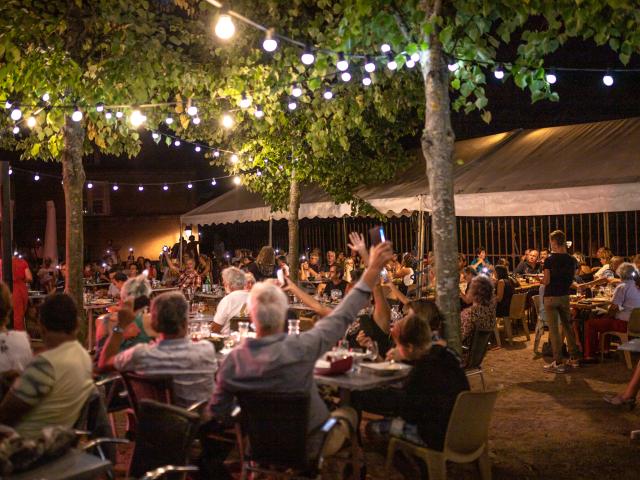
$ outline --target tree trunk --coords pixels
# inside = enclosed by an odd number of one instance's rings
[[[70,116],[65,116],[65,124],[63,128],[64,145],[61,157],[63,172],[63,185],[65,197],[66,255],[66,265],[67,269],[65,281],[65,292],[72,296],[78,306],[80,318],[84,318],[83,297],[83,189],[86,178],[82,162],[83,153],[84,129],[81,123],[72,121]],[[80,324],[79,339],[86,339],[86,323],[81,320]]]
[[[451,125],[450,112],[448,71],[440,42],[436,34],[432,34],[428,56],[423,67],[426,100],[425,125],[421,141],[426,164],[432,210],[432,233],[436,279],[436,302],[445,319],[444,333],[450,347],[459,352],[461,351],[459,305],[459,276],[457,264],[457,239],[453,184],[453,153],[455,137]]]
[[[295,172],[293,172],[290,187],[289,204],[287,220],[288,222],[288,237],[289,243],[288,250],[288,259],[290,270],[290,277],[294,282],[298,282],[299,270],[299,219],[300,197],[300,186],[298,180],[294,179]]]

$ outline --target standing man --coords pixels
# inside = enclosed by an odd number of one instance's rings
[[[567,253],[565,233],[557,229],[550,234],[551,255],[544,261],[543,270],[544,277],[541,283],[545,286],[544,295],[544,307],[546,319],[549,327],[549,340],[552,346],[553,362],[544,366],[544,371],[552,373],[567,373],[567,367],[579,367],[578,352],[570,317],[569,289],[572,283],[578,267],[576,259]],[[566,337],[570,356],[569,362],[565,364],[562,357],[563,331]]]

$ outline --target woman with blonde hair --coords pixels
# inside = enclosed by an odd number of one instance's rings
[[[275,269],[275,250],[270,246],[263,246],[261,249],[255,261],[247,266],[247,271],[253,274],[255,278],[258,282],[268,278],[276,278]]]

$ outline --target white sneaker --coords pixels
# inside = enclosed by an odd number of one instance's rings
[[[555,361],[553,361],[553,362],[549,364],[545,364],[543,367],[543,371],[547,373],[556,373],[563,374],[567,372],[567,367],[563,364],[559,364]]]

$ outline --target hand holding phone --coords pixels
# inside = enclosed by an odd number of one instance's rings
[[[383,226],[375,226],[369,230],[370,241],[372,246],[375,246],[386,241],[386,238]]]

